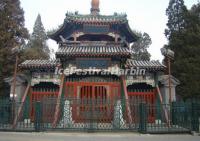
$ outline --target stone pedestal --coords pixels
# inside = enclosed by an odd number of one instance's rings
[[[163,104],[169,104],[170,99],[169,92],[169,78],[171,82],[171,96],[172,102],[176,101],[176,86],[180,84],[179,80],[172,76],[169,77],[168,75],[163,75],[161,76],[160,76],[158,80],[159,80],[160,84],[161,84],[160,89],[162,96],[163,100]]]

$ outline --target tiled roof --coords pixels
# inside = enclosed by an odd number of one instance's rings
[[[57,56],[125,56],[123,57],[132,55],[131,54],[131,52],[129,48],[122,47],[119,45],[110,45],[92,44],[75,44],[73,45],[67,45],[63,47],[60,47],[56,53]]]
[[[60,66],[60,64],[58,60],[26,60],[26,61],[20,64],[19,67],[25,69],[37,69],[41,68],[48,69],[55,68],[56,66]],[[158,61],[139,61],[128,59],[130,60],[127,60],[126,64],[126,68],[130,68],[132,67],[137,68],[137,67],[141,69],[154,70],[164,70],[166,67]],[[88,52],[88,51],[86,52],[82,52],[83,55]],[[110,52],[112,50],[111,48]],[[113,54],[115,53],[110,53]]]
[[[88,33],[89,32],[83,31],[85,30],[89,28],[89,31],[90,32],[91,29],[94,33],[95,31],[96,30],[101,30],[105,25],[105,30],[104,32],[106,33],[115,31],[121,35],[126,37],[126,40],[130,43],[131,43],[138,40],[138,36],[132,31],[128,23],[127,15],[125,14],[118,14],[116,13],[112,15],[93,15],[91,14],[83,15],[76,13],[67,13],[63,24],[56,30],[48,34],[49,37],[54,40],[58,42],[60,42],[61,41],[60,36],[64,36],[62,37],[67,38],[74,32],[79,31],[86,33]],[[107,27],[109,27],[109,30],[107,30]]]
[[[115,13],[115,14],[110,16],[102,15],[90,15],[92,14],[87,15],[75,14],[71,13],[67,13],[66,15],[65,22],[69,22],[84,23],[93,23],[91,22],[100,23],[112,23],[116,24],[119,23],[123,23],[127,22],[127,15],[125,14],[119,14]]]
[[[57,60],[26,60],[26,61],[20,64],[19,67],[22,68],[26,69],[27,68],[55,68],[55,67],[60,65],[59,61]]]
[[[167,67],[165,66],[158,61],[141,61],[133,60],[129,59],[128,61],[127,59],[126,66],[127,68],[131,68],[132,67],[137,68],[137,67],[139,68],[151,70],[163,70]]]

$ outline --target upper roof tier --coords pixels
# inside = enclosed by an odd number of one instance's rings
[[[110,24],[108,25],[117,24],[123,24],[128,22],[127,17],[127,15],[126,14],[122,14],[114,13],[114,15],[92,15],[94,14],[83,15],[81,14],[68,12],[66,15],[65,22],[70,22],[77,23],[81,24],[79,23],[86,23],[86,24],[90,23],[97,24],[95,23],[104,24]]]
[[[80,14],[77,12],[73,13],[69,12],[66,15],[64,22],[60,28],[53,33],[49,35],[50,38],[58,42],[62,41],[63,38],[67,40],[71,37],[72,37],[75,32],[80,32],[84,34],[90,34],[95,35],[93,34],[98,34],[106,35],[110,33],[114,33],[118,34],[121,38],[125,39],[128,43],[132,43],[138,39],[137,35],[132,31],[128,23],[127,16],[126,14],[121,14],[115,13],[112,15],[103,15],[99,14],[99,0],[92,0],[92,4],[91,13],[86,15]]]
[[[113,33],[117,33],[128,42],[131,43],[137,40],[138,38],[136,34],[132,31],[128,23],[127,17],[126,14],[115,14],[111,16],[101,15],[95,15],[91,14],[87,15],[83,15],[76,13],[67,13],[63,24],[57,31],[50,35],[48,36],[52,39],[58,42],[62,41],[61,40],[61,36],[65,38],[66,39],[71,36],[75,32],[82,32],[86,34],[105,34],[105,35],[112,32]],[[101,32],[98,31],[101,30]]]
[[[106,24],[110,25],[115,24],[123,24],[128,22],[127,17],[127,15],[125,14],[119,14],[115,13],[114,15],[94,15],[92,14],[84,15],[76,13],[67,13],[66,15],[65,22],[71,22],[79,24],[82,23],[86,24],[91,23],[95,24],[97,23],[102,24]]]

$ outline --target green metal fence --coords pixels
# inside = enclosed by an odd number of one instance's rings
[[[59,122],[58,120],[57,125],[54,129],[51,124],[54,120],[54,113],[51,114],[53,115],[45,115],[49,113],[47,110],[50,104],[52,107],[56,107],[55,103],[48,104],[47,100],[46,102],[42,104],[43,108],[43,123],[45,130],[71,130],[92,132],[95,131],[137,131],[139,126],[139,111],[138,107],[140,107],[136,104],[130,104],[132,108],[131,107],[132,112],[130,116],[133,118],[134,122],[130,123],[128,122],[128,118],[129,118],[126,110],[123,110],[123,108],[121,100],[95,99],[97,100],[87,99],[67,99],[61,102],[61,109],[58,115]]]
[[[29,102],[25,102],[22,108],[20,114],[19,111],[21,103],[17,102],[13,103],[12,101],[6,100],[0,100],[0,131],[34,131],[38,132],[45,131],[83,131],[87,132],[106,131],[131,131],[145,133],[182,133],[194,131],[199,132],[200,108],[200,104],[196,102],[186,102],[188,103],[175,102],[169,105],[149,105],[148,103],[144,103],[144,101],[125,101],[129,104],[123,105],[122,100],[118,99],[76,99],[63,99],[60,103],[60,108],[57,117],[58,120],[55,122],[55,116],[56,99],[46,99],[42,101],[34,101],[31,106]],[[17,114],[18,114],[17,119],[16,125],[13,124]],[[55,125],[53,127],[53,122],[57,123]],[[128,113],[128,107],[131,110]]]

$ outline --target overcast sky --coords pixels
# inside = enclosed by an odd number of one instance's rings
[[[100,13],[106,15],[113,14],[114,12],[121,13],[126,13],[128,17],[129,23],[131,28],[135,30],[148,33],[151,37],[153,42],[149,50],[152,56],[151,59],[156,60],[162,60],[162,56],[160,52],[160,48],[167,43],[167,41],[164,35],[164,30],[166,27],[167,20],[167,16],[165,15],[165,11],[168,6],[169,0],[100,0]],[[44,26],[47,31],[52,29],[63,23],[65,17],[65,13],[68,11],[73,12],[78,11],[82,14],[89,14],[91,6],[91,0],[21,0],[21,5],[25,12],[25,24],[31,34],[36,17],[40,12]],[[185,4],[186,4],[188,8],[197,3],[197,0],[185,0]],[[58,45],[53,41],[48,41],[48,45],[56,51]]]

